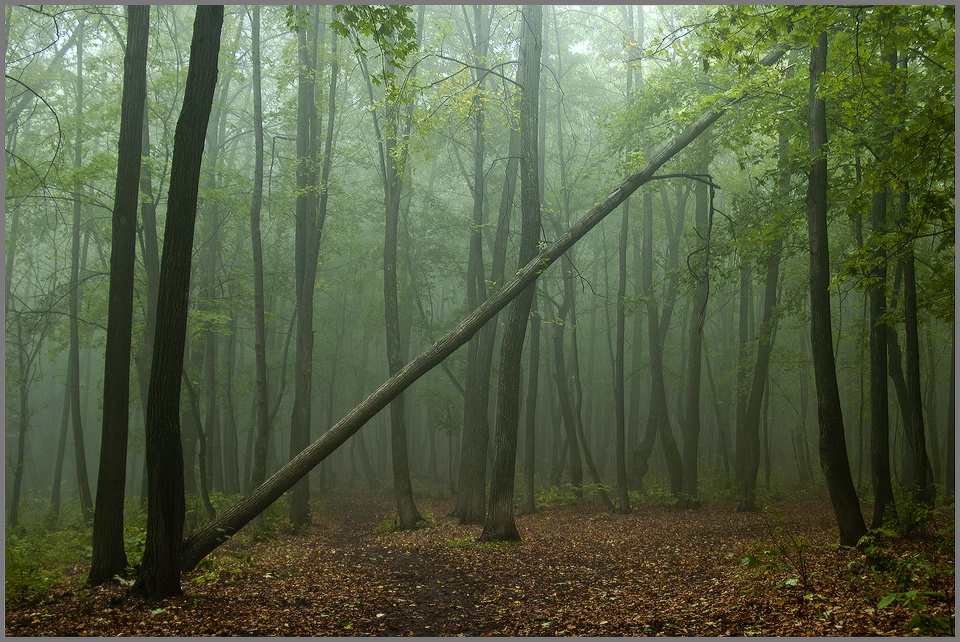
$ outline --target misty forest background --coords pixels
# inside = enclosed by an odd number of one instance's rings
[[[93,558],[90,580],[108,581],[149,552],[136,581],[145,593],[177,592],[144,568],[185,555],[187,571],[224,539],[196,537],[163,553],[161,511],[179,511],[183,536],[220,518],[413,359],[488,300],[590,209],[618,206],[480,331],[334,449],[298,485],[295,478],[225,528],[228,536],[248,522],[258,535],[308,526],[332,494],[371,490],[395,497],[390,528],[417,528],[426,498],[448,499],[458,522],[484,526],[482,540],[516,539],[514,517],[563,501],[626,512],[649,502],[750,512],[800,491],[830,503],[842,543],[855,544],[866,532],[951,500],[955,484],[954,315],[954,16],[952,7],[596,6],[226,7],[220,26],[205,25],[217,74],[201,77],[201,12],[190,6],[155,6],[135,17],[121,6],[7,6],[5,12],[6,521],[9,594],[12,555],[36,555],[42,533],[66,533]],[[183,488],[152,483],[145,453],[171,450],[171,421],[179,426]],[[180,144],[184,166],[199,166],[196,218],[169,215],[176,191],[190,182],[175,166]],[[167,245],[179,252],[182,299],[164,298]],[[668,159],[653,181],[644,172],[671,140],[682,143]],[[169,337],[186,303],[182,367]],[[150,432],[153,403],[174,409]],[[155,475],[178,475],[176,460],[163,457]],[[117,271],[118,240],[127,248],[128,277]],[[707,114],[721,114],[716,123],[688,137]],[[202,91],[213,92],[208,126],[202,105]],[[163,389],[150,385],[165,367]]]

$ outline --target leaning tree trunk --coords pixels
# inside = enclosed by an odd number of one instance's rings
[[[94,585],[110,581],[127,570],[127,560],[124,549],[123,515],[129,416],[130,360],[132,337],[133,289],[136,252],[136,236],[143,116],[146,93],[146,62],[150,7],[141,5],[127,7],[127,30],[117,175],[114,200],[106,345],[105,351],[103,416],[100,461],[93,529],[93,546],[89,583]]]
[[[484,541],[521,540],[516,528],[513,509],[516,457],[520,412],[521,357],[532,304],[536,293],[535,284],[531,283],[517,298],[511,307],[505,325],[501,351],[494,444],[495,452],[491,481],[489,510],[480,539]],[[521,20],[523,27],[518,79],[523,88],[520,101],[520,142],[521,204],[522,215],[519,265],[523,266],[535,256],[540,236],[540,211],[537,138],[542,25],[542,8],[531,4],[523,8]],[[506,228],[503,237],[505,251]]]
[[[830,275],[827,227],[827,161],[824,148],[827,142],[825,100],[816,96],[820,77],[826,68],[827,48],[827,33],[820,32],[816,46],[811,50],[808,124],[809,130],[810,154],[813,160],[808,179],[807,208],[810,248],[811,340],[817,393],[820,430],[819,444],[820,460],[840,531],[840,543],[851,547],[867,532],[850,473],[843,428],[843,421],[834,359],[830,312]]]
[[[642,169],[628,178],[518,271],[517,275],[430,347],[405,365],[317,440],[294,458],[249,495],[222,513],[217,519],[194,532],[184,541],[182,567],[189,570],[271,504],[384,408],[398,395],[468,341],[486,323],[540,276],[545,267],[553,263],[643,184],[655,179],[655,174],[663,165],[721,117],[730,103],[706,110],[700,117],[657,152],[651,155]],[[779,45],[758,63],[757,68],[772,65],[784,55],[785,49]]]
[[[190,276],[200,171],[204,142],[217,76],[217,64],[224,10],[222,5],[204,5],[197,8],[182,110],[178,119],[172,160],[157,308],[167,312],[158,316],[147,413],[148,516],[146,541],[143,558],[133,590],[142,595],[153,598],[181,594],[179,575],[184,517],[183,458],[180,439],[179,412]]]

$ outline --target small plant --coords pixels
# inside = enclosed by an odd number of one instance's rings
[[[809,560],[806,554],[807,548],[806,540],[800,535],[787,532],[785,519],[775,508],[767,507],[761,514],[771,515],[778,524],[774,527],[766,518],[762,519],[772,539],[772,551],[776,557],[782,560],[796,571],[797,576],[792,584],[787,581],[784,585],[796,585],[796,579],[805,588],[809,590],[810,586],[810,579]]]
[[[395,532],[398,530],[399,526],[398,521],[395,519],[385,519],[378,523],[375,529],[376,533],[383,535]]]

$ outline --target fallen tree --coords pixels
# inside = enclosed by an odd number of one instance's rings
[[[724,100],[720,105],[709,109],[650,158],[642,169],[628,178],[577,222],[561,234],[520,270],[513,280],[495,292],[448,333],[397,372],[338,422],[243,499],[206,525],[188,536],[182,546],[181,570],[192,570],[200,561],[268,507],[349,438],[408,387],[464,344],[492,318],[516,297],[580,239],[642,185],[656,178],[654,174],[666,163],[720,118],[731,106],[748,96]],[[772,65],[786,53],[786,46],[778,46],[761,60],[747,75],[752,75],[759,67]]]

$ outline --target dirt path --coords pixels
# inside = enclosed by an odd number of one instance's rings
[[[6,635],[574,635],[857,635],[902,634],[910,614],[899,607],[875,610],[877,597],[849,578],[846,564],[860,556],[835,549],[832,516],[827,502],[797,501],[781,506],[788,530],[805,538],[814,575],[810,588],[781,584],[796,573],[792,567],[757,569],[740,564],[758,542],[771,539],[761,516],[706,507],[696,512],[643,506],[632,515],[619,516],[588,508],[556,508],[520,518],[517,525],[525,540],[521,545],[481,545],[473,540],[480,528],[458,526],[448,519],[449,501],[420,501],[422,507],[436,516],[429,527],[409,533],[378,533],[378,524],[393,513],[387,493],[357,493],[323,497],[325,509],[306,533],[283,534],[259,545],[230,545],[207,566],[184,577],[184,597],[151,604],[125,598],[123,587],[73,591],[39,606],[6,612]],[[943,578],[944,590],[952,594],[953,576]]]

